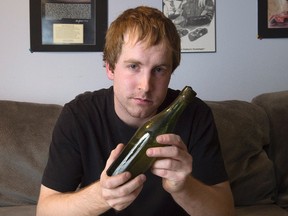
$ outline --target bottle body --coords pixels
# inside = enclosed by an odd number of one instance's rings
[[[137,130],[133,136],[124,148],[117,159],[110,166],[107,171],[107,175],[111,176],[119,174],[123,172],[128,171],[132,174],[132,178],[138,175],[147,171],[156,159],[157,158],[151,158],[146,155],[147,148],[156,147],[160,145],[156,141],[156,137],[161,134],[169,133],[173,132],[173,130],[179,117],[182,113],[188,104],[192,101],[196,94],[190,86],[186,86],[181,92],[171,105],[153,117]]]

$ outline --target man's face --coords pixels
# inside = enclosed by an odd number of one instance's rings
[[[158,45],[146,48],[141,42],[135,44],[129,43],[124,43],[123,47],[114,71],[109,70],[109,64],[106,67],[108,78],[113,81],[114,89],[114,98],[115,110],[120,119],[132,126],[139,126],[141,125],[156,113],[158,108],[164,100],[166,95],[172,72],[172,55],[170,50],[162,43]]]

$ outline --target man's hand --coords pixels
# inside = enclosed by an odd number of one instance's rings
[[[151,171],[156,175],[162,178],[163,187],[167,192],[172,193],[177,192],[183,189],[186,182],[191,175],[192,171],[192,156],[188,153],[187,148],[180,137],[180,136],[173,134],[165,134],[163,135],[159,135],[156,139],[158,143],[168,145],[163,147],[149,148],[146,153],[148,157],[157,157],[157,159],[153,165]]]
[[[119,144],[111,153],[109,158],[107,161],[106,166],[101,175],[100,180],[100,188],[102,197],[108,205],[118,211],[125,209],[127,207],[134,201],[141,191],[144,183],[146,179],[145,175],[140,175],[130,180],[131,176],[130,172],[125,172],[118,175],[109,177],[106,173],[106,171],[113,161],[117,158],[124,146],[123,144]]]
[[[123,147],[123,144],[119,144],[111,153],[106,163],[106,166],[104,170],[101,174],[100,180],[93,183],[86,187],[74,192],[66,193],[62,193],[60,192],[41,185],[40,193],[37,208],[37,216],[48,215],[74,216],[100,215],[112,208],[116,210],[122,210],[132,203],[139,194],[146,179],[145,175],[140,175],[131,180],[131,174],[127,172],[114,176],[110,177],[106,175],[106,170],[119,154]]]
[[[146,152],[147,156],[157,158],[152,167],[151,170],[154,174],[162,178],[163,188],[172,195],[173,199],[190,215],[195,215],[200,216],[205,215],[209,216],[211,215],[215,216],[234,215],[233,199],[230,187],[228,181],[213,185],[206,185],[192,177],[192,156],[188,153],[187,148],[180,137],[174,134],[164,134],[158,136],[156,139],[159,144],[165,144],[161,147],[149,148]]]

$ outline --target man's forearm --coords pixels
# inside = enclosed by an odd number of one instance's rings
[[[98,215],[106,211],[110,208],[106,202],[102,199],[99,188],[99,181],[89,186],[76,192],[70,193],[60,193],[52,190],[43,186],[41,188],[40,198],[38,203],[37,210],[37,216],[53,216],[57,215],[66,216],[64,215],[71,216],[81,216]],[[41,193],[45,194],[41,196]]]
[[[172,195],[175,201],[190,215],[199,216],[204,216],[202,215],[209,216],[235,216],[233,198],[230,190],[229,183],[225,182],[217,185],[211,186],[204,185],[204,184],[191,177],[188,181],[183,190]]]

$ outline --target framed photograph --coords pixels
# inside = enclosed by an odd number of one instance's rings
[[[216,0],[163,0],[163,12],[175,25],[181,38],[181,52],[216,52],[216,4],[215,6]]]
[[[61,51],[69,52],[70,51],[88,51],[95,52],[103,50],[108,22],[107,23],[108,11],[108,0],[30,0],[30,52]]]
[[[258,0],[258,37],[259,39],[266,38],[284,38],[288,37],[288,0]]]

